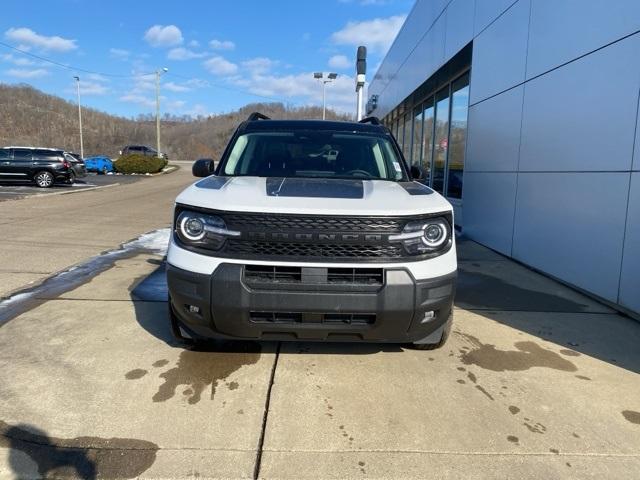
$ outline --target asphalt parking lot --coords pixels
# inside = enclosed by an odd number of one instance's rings
[[[77,179],[73,185],[57,183],[52,187],[48,189],[38,188],[31,182],[7,181],[0,181],[0,202],[8,200],[13,200],[31,196],[69,193],[74,191],[117,184],[129,184],[140,180],[144,177],[133,175],[98,175],[90,172],[86,177]]]
[[[108,217],[101,245],[87,246],[78,268],[0,306],[0,478],[377,478],[597,478],[636,479],[640,464],[640,323],[466,239],[459,241],[459,280],[453,336],[442,350],[427,352],[397,346],[297,343],[213,343],[204,349],[190,350],[170,340],[161,246],[166,229],[117,251],[118,244],[141,233],[169,225],[171,196],[190,178],[179,172],[142,183],[85,193],[88,202],[136,201],[168,212],[144,219],[145,209],[131,209],[124,226]],[[70,196],[59,196],[51,206],[33,207],[44,199],[23,199],[25,213],[40,208],[28,225],[71,202]],[[11,224],[20,213],[1,209],[0,223]],[[23,247],[10,244],[7,235],[0,242],[18,255]],[[110,243],[112,254],[88,254]]]

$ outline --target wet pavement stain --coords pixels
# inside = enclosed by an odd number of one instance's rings
[[[492,395],[485,389],[481,386],[480,385],[476,385],[475,388],[477,389],[481,392],[491,400],[494,401],[494,399]]]
[[[457,383],[462,384],[466,384],[465,380],[461,379],[459,379],[458,378]]]
[[[515,436],[511,435],[509,435],[508,437],[507,435],[507,440],[512,443],[516,443],[516,445],[519,441],[519,438]]]
[[[580,353],[573,350],[567,349],[563,349],[558,352],[566,356],[569,356],[578,357],[582,355]]]
[[[558,454],[560,453],[558,449],[552,448],[549,449],[549,450],[551,453]]]
[[[501,372],[506,371],[523,371],[535,367],[540,367],[572,372],[577,371],[577,367],[557,353],[543,348],[531,341],[516,342],[514,345],[517,350],[510,351],[497,349],[494,345],[481,343],[477,338],[471,335],[458,332],[456,333],[475,347],[460,357],[462,362],[467,365],[476,365],[484,369]]]
[[[575,377],[582,380],[591,381],[591,378],[586,376],[580,375],[575,375]]]
[[[79,437],[66,439],[47,436],[46,432],[29,425],[10,425],[0,420],[0,447],[12,449],[9,455],[9,463],[18,478],[30,477],[32,473],[23,471],[24,465],[22,459],[15,455],[13,451],[19,451],[25,454],[36,464],[40,478],[80,478],[93,480],[99,478],[135,478],[142,474],[155,462],[158,445],[148,441],[124,438]]]
[[[148,373],[147,370],[141,369],[135,369],[130,371],[125,374],[125,378],[129,380],[134,380],[139,379],[146,375]]]
[[[239,386],[238,382],[233,381],[229,383],[227,383],[227,388],[230,390],[236,390]]]
[[[241,367],[257,363],[260,357],[260,345],[256,343],[232,342],[222,345],[213,352],[186,350],[181,353],[176,365],[158,376],[165,380],[152,399],[156,402],[164,402],[174,397],[177,389],[181,386],[187,387],[183,392],[189,404],[195,404],[199,402],[205,389],[210,386],[211,390],[210,398],[214,397],[218,383],[224,380]]]
[[[475,384],[476,382],[477,384],[477,378],[475,374],[471,372],[468,372],[467,376],[469,380]]]
[[[526,422],[522,424],[531,432],[534,433],[543,434],[545,433],[547,429],[543,424],[539,423],[537,423],[533,425],[529,423]]]
[[[640,426],[640,412],[629,410],[625,410],[621,412],[625,419],[630,422],[635,424],[639,424]]]
[[[516,406],[509,406],[508,409],[511,414],[514,415],[518,414],[520,412],[520,408],[519,408]]]
[[[506,310],[531,311],[576,312],[581,312],[588,306],[555,295],[533,290],[526,289],[514,284],[509,283],[498,277],[474,271],[470,271],[459,265],[455,304],[459,306],[470,306],[474,308],[497,308]]]
[[[153,367],[158,368],[165,366],[169,363],[169,361],[165,359],[161,359],[159,360],[158,360],[152,364]]]
[[[366,474],[366,470],[364,468],[365,464],[366,465],[364,461],[359,461],[358,464],[360,468],[361,473]]]

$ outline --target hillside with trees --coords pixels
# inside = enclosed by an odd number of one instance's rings
[[[65,100],[57,96],[46,94],[28,85],[13,85],[0,84],[0,146],[13,145],[52,147],[73,151],[79,151],[77,104]],[[219,158],[234,129],[254,111],[259,111],[273,118],[284,119],[321,119],[322,111],[320,107],[293,107],[278,103],[256,103],[247,105],[234,112],[205,117],[176,116],[165,114],[162,120],[162,148],[172,159],[194,159],[204,157]],[[143,144],[155,147],[155,117],[151,115],[141,115],[134,119],[120,117],[89,108],[83,108],[83,136],[85,156],[104,155],[115,158],[123,146],[129,144]],[[347,116],[327,110],[327,119],[349,120]]]

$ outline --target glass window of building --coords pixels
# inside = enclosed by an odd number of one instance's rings
[[[451,119],[450,126],[448,167],[447,188],[447,196],[454,198],[462,198],[463,177],[465,153],[468,109],[469,97],[469,75],[467,73],[452,83],[451,108]]]
[[[433,96],[424,104],[423,117],[423,127],[422,150],[422,159],[421,163],[428,173],[426,179],[426,183],[429,183],[431,176],[433,152],[434,124],[434,111]]]
[[[411,113],[407,113],[404,118],[404,127],[403,150],[403,155],[406,160],[410,165],[412,161],[411,157],[412,141],[412,125],[413,117]]]
[[[415,113],[413,127],[413,135],[412,148],[411,153],[412,163],[422,165],[422,155],[423,147],[422,143],[423,135],[423,113],[420,106]]]
[[[435,114],[434,127],[433,174],[433,189],[443,194],[446,162],[448,153],[449,109],[449,88],[445,87],[436,94],[436,109]]]

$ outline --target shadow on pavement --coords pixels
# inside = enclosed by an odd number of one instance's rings
[[[0,447],[10,448],[9,463],[17,478],[79,478],[92,480],[98,478],[134,478],[146,471],[155,461],[158,446],[151,442],[133,439],[118,438],[80,437],[68,439],[51,437],[47,433],[36,427],[24,424],[10,425],[0,419]],[[32,470],[34,462],[38,473]],[[31,462],[25,460],[25,454]]]
[[[562,351],[567,356],[587,355],[640,374],[640,323],[616,312],[588,297],[550,278],[535,272],[493,251],[467,239],[458,242],[459,254],[459,274],[455,306],[460,309],[467,310],[499,323],[565,347]]]

